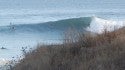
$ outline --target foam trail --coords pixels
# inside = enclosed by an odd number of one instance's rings
[[[98,33],[102,33],[105,29],[108,31],[114,31],[112,30],[120,28],[124,26],[125,26],[125,21],[119,21],[111,20],[107,20],[96,17],[92,17],[92,20],[89,27],[86,29],[92,32]]]

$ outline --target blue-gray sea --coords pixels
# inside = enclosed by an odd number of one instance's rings
[[[22,54],[22,47],[27,47],[28,49],[35,48],[37,45],[42,44],[60,43],[63,41],[63,37],[65,30],[66,32],[68,28],[73,27],[79,30],[83,29],[83,30],[87,31],[91,31],[97,33],[101,33],[105,27],[110,31],[114,29],[112,28],[116,26],[119,28],[124,26],[125,18],[125,0],[0,0],[0,49],[0,65],[2,65],[6,63],[10,60],[15,58],[15,59],[19,58]]]

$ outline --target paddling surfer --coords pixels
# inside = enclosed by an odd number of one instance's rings
[[[1,49],[7,49],[5,47],[1,47]]]
[[[10,21],[10,29],[15,30],[15,28]]]

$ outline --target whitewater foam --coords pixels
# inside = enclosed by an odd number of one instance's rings
[[[125,21],[124,20],[122,21],[112,20],[108,20],[96,17],[92,17],[92,20],[89,27],[86,29],[92,32],[98,33],[102,33],[105,29],[108,31],[114,31],[112,30],[120,28],[124,26],[125,26]]]
[[[5,65],[10,62],[9,61],[9,60],[4,58],[0,58],[0,66]]]

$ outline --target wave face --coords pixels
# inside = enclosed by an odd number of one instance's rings
[[[90,17],[84,17],[82,18],[76,18],[68,19],[57,21],[48,22],[44,23],[34,24],[22,24],[16,25],[2,26],[0,28],[0,33],[23,33],[21,32],[25,33],[23,32],[32,33],[32,32],[35,33],[36,32],[37,33],[51,31],[64,31],[70,28],[73,28],[79,30],[83,29],[83,30],[90,25],[90,24],[92,20],[92,18]]]

